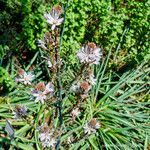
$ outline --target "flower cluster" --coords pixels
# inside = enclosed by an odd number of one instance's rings
[[[88,94],[92,87],[93,86],[96,84],[97,79],[95,78],[93,70],[89,67],[91,66],[88,66],[88,68],[87,66],[81,76],[81,77],[78,81],[74,81],[76,82],[71,86],[70,90],[74,92],[75,92],[78,97],[78,98],[85,99],[88,97]]]
[[[41,142],[43,147],[46,148],[46,147],[51,148],[49,147],[54,148],[56,143],[56,139],[54,137],[54,130],[52,129],[51,131],[47,124],[45,124],[39,127],[39,129],[40,135],[39,133],[39,138]]]
[[[31,85],[32,80],[33,82],[34,76],[31,72],[28,72],[28,73],[23,70],[24,69],[19,69],[18,71],[18,75],[15,80],[17,82],[21,82],[26,85]]]
[[[38,46],[44,50],[46,50],[46,53],[47,51],[50,58],[46,57],[45,57],[47,64],[47,65],[50,70],[50,71],[54,72],[58,69],[56,69],[58,65],[58,61],[61,65],[61,60],[57,61],[57,59],[56,59],[59,55],[57,54],[55,54],[54,49],[56,49],[56,47],[58,47],[59,43],[58,45],[58,40],[59,30],[55,30],[55,32],[46,32],[44,36],[43,40],[38,39],[40,40],[36,41],[38,42]],[[63,11],[61,7],[61,6],[57,5],[59,6],[54,6],[51,11],[50,13],[45,13],[44,16],[48,24],[52,25],[51,29],[53,30],[58,26],[62,24],[63,20],[63,18],[60,18],[61,15]],[[55,56],[57,55],[57,57]]]
[[[97,118],[94,118],[89,121],[91,122],[86,123],[84,127],[82,128],[84,128],[84,132],[88,134],[95,133],[96,133],[96,129],[99,129],[100,127],[100,123],[95,119]]]
[[[53,95],[54,91],[54,85],[51,83],[50,82],[46,85],[45,86],[44,82],[40,82],[35,86],[35,90],[34,88],[31,93],[34,98],[35,96],[35,102],[37,102],[41,101],[42,104],[44,104],[44,101],[48,98],[49,98]]]
[[[47,23],[48,23],[53,26],[51,28],[53,31],[56,27],[57,26],[61,25],[62,21],[63,23],[63,18],[59,18],[62,13],[62,9],[61,6],[54,6],[52,9],[52,11],[50,13],[44,14],[45,19],[46,17]]]
[[[92,43],[89,43],[84,46],[80,49],[79,50],[77,54],[78,57],[81,63],[88,64],[99,64],[100,59],[102,55],[101,49],[98,47],[97,47],[95,43],[91,42]]]

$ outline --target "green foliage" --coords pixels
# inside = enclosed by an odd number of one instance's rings
[[[37,47],[36,40],[40,38],[45,30],[45,22],[43,16],[43,15],[45,11],[45,7],[43,4],[43,0],[32,1],[28,0],[17,0],[15,1],[11,0],[7,0],[5,1],[1,0],[0,2],[2,6],[2,12],[0,16],[1,26],[0,31],[2,35],[0,39],[3,45],[7,45],[10,49],[14,51],[23,50],[29,50],[33,51],[37,50]]]
[[[110,70],[107,70],[107,66],[109,61],[110,54],[101,65],[99,65],[95,68],[95,72],[97,76],[97,82],[95,86],[90,93],[90,97],[84,101],[81,102],[80,105],[81,114],[73,121],[69,111],[74,107],[74,103],[78,100],[69,90],[63,89],[65,95],[63,98],[63,107],[62,111],[63,115],[63,123],[62,127],[63,131],[63,134],[61,138],[61,149],[85,149],[89,147],[92,149],[103,149],[103,147],[109,150],[115,150],[119,149],[123,150],[130,149],[146,149],[148,145],[148,139],[150,131],[149,124],[149,103],[145,101],[146,102],[138,102],[137,98],[143,97],[143,95],[135,97],[135,95],[148,91],[147,86],[147,76],[149,75],[150,71],[145,63],[141,65],[137,68],[129,71],[121,75],[115,73]],[[60,130],[57,119],[53,114],[58,113],[54,108],[53,102],[43,104],[32,102],[30,93],[31,89],[29,86],[19,85],[13,91],[9,92],[6,100],[6,98],[0,101],[0,116],[1,120],[0,125],[0,131],[2,135],[6,135],[4,130],[6,119],[12,119],[12,125],[15,130],[15,136],[12,141],[8,136],[0,138],[0,142],[3,147],[6,147],[20,149],[26,149],[29,145],[31,149],[42,149],[41,144],[38,137],[38,132],[37,128],[49,118],[51,119],[51,124],[54,124],[56,130]],[[101,125],[95,134],[85,135],[83,127],[93,117],[98,119]],[[21,104],[27,107],[28,114],[26,119],[18,119],[20,120],[13,119],[13,113],[17,104]],[[30,65],[26,67],[28,71],[28,69],[36,59],[38,55],[35,55],[30,63]],[[73,142],[70,144],[68,144],[68,138],[73,137]],[[42,62],[39,66],[39,63],[35,68],[43,66]],[[35,82],[41,80],[38,76]],[[63,81],[63,85],[65,85],[67,81]],[[73,70],[71,74],[74,74]]]
[[[128,1],[129,5],[128,3],[127,15],[128,13],[130,23],[129,26],[130,29],[125,39],[126,41],[124,45],[127,46],[124,48],[128,48],[129,52],[132,53],[132,57],[135,57],[138,61],[142,61],[143,57],[145,59],[149,59],[150,53],[150,49],[148,37],[150,36],[149,27],[150,25],[148,21],[148,16],[149,18],[150,13],[148,9],[150,5],[150,1],[145,0],[141,2],[133,1],[134,2]]]
[[[20,2],[16,0],[17,1],[7,0],[0,0],[1,6],[0,23],[0,31],[1,35],[0,38],[0,42],[3,48],[3,50],[1,49],[0,53],[3,53],[3,55],[7,52],[4,50],[6,46],[11,50],[15,51],[18,45],[17,41],[14,39],[19,35],[20,29],[20,23],[19,23],[21,19],[19,10]]]
[[[79,43],[84,43],[87,41],[93,41],[100,45],[105,50],[109,50],[110,44],[115,49],[117,46],[124,31],[127,30],[123,38],[120,49],[121,50],[128,53],[128,56],[131,60],[134,59],[138,61],[142,61],[144,59],[148,59],[149,53],[150,53],[149,49],[150,49],[148,41],[148,37],[150,36],[149,29],[149,24],[148,20],[149,12],[149,1],[146,0],[142,1],[126,1],[116,0],[112,2],[111,1],[85,0],[80,0],[80,2],[78,0],[74,1],[70,1],[68,8],[66,17],[64,41],[64,50],[69,58],[70,62],[75,63],[75,62],[72,56],[75,54],[77,48],[79,48]],[[67,47],[67,52],[65,51]]]
[[[68,147],[71,149],[83,149],[86,147],[90,147],[93,149],[103,149],[103,147],[109,150],[122,149],[120,150],[133,149],[139,149],[148,148],[145,144],[146,138],[150,136],[150,129],[148,126],[149,122],[149,118],[148,101],[143,102],[139,102],[140,99],[145,99],[147,94],[149,93],[148,88],[149,83],[147,77],[150,73],[150,69],[148,68],[147,64],[144,63],[137,68],[129,71],[121,75],[115,73],[111,70],[107,70],[107,66],[110,58],[110,53],[100,66],[97,67],[95,71],[97,76],[97,83],[91,93],[91,97],[85,102],[81,103],[82,115],[73,123],[69,124],[69,120],[66,113],[64,124],[68,124],[70,125],[66,127],[66,131],[62,139],[62,149],[68,149]],[[83,127],[85,123],[93,117],[98,118],[101,123],[101,127],[98,132],[94,135],[87,136],[83,134]],[[72,107],[74,99],[70,94],[65,100],[64,98],[65,108],[64,113]],[[74,137],[74,142],[70,145],[66,143],[68,137]]]
[[[129,54],[127,57],[132,60],[133,59],[140,63],[144,59],[149,59],[150,52],[149,49],[148,37],[150,36],[149,29],[149,24],[148,20],[149,12],[149,1],[146,0],[142,1],[131,1],[129,0],[125,1],[117,0],[113,1],[83,0],[71,0],[67,9],[65,26],[65,30],[63,38],[62,56],[66,56],[66,60],[73,64],[76,63],[75,60],[74,55],[81,45],[79,43],[83,44],[88,41],[93,41],[100,45],[104,50],[108,51],[111,44],[114,50],[117,46],[124,31],[127,30],[124,36],[119,50]],[[0,16],[1,23],[1,27],[0,31],[2,32],[1,41],[14,51],[19,49],[26,50],[37,51],[36,40],[41,38],[44,32],[45,22],[43,18],[43,15],[46,10],[46,6],[58,3],[58,1],[46,2],[42,0],[33,1],[29,0],[19,0],[15,1],[9,0],[0,0],[3,7],[2,12]],[[67,1],[61,1],[64,5]]]
[[[9,74],[4,68],[0,67],[0,86],[2,89],[0,90],[6,91],[4,92],[12,90],[13,86],[14,86],[14,82],[12,78],[11,78]]]
[[[30,50],[36,50],[37,46],[37,44],[36,40],[42,37],[40,36],[44,33],[45,23],[43,16],[45,9],[44,5],[42,5],[42,0],[35,1],[33,2],[29,0],[23,0],[21,1],[22,9],[22,13],[23,19],[21,23],[22,27],[22,30],[21,37],[20,37],[22,41],[26,41],[22,44],[24,44],[24,47],[28,48]]]
[[[0,59],[2,59],[8,51],[9,49],[10,48],[6,45],[2,46],[4,45],[0,45]]]

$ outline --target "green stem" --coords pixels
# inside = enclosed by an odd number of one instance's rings
[[[63,123],[62,110],[62,86],[61,79],[60,64],[61,66],[60,61],[60,56],[59,59],[59,63],[57,73],[57,79],[58,93],[59,98],[58,101],[58,105],[59,117],[60,127],[61,127]],[[61,31],[60,40],[59,51],[60,53],[61,49],[63,37],[65,26],[66,15],[66,11],[68,6],[69,0],[68,0],[66,5],[64,9],[64,20],[63,27]],[[60,148],[60,142],[61,136],[60,136],[57,142],[56,146],[56,150],[59,150]]]

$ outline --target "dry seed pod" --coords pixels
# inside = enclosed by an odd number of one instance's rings
[[[91,119],[91,121],[89,123],[89,124],[91,127],[95,127],[95,126],[97,122],[96,118],[95,118]]]
[[[44,36],[44,40],[47,45],[54,46],[55,44],[54,37],[51,36],[53,35],[49,32],[46,32]]]
[[[92,42],[90,42],[87,44],[90,49],[93,50],[96,48],[96,44]]]
[[[19,69],[17,73],[17,75],[21,76],[22,75],[23,75],[25,71],[23,69]]]
[[[90,84],[86,81],[85,81],[81,83],[80,86],[81,90],[84,92],[88,92],[91,88]]]
[[[35,89],[40,91],[44,91],[46,87],[44,83],[45,82],[40,82],[36,84]]]
[[[91,121],[87,124],[94,129],[96,129],[100,128],[100,125],[96,118],[95,118],[91,119]]]
[[[55,6],[51,9],[56,12],[57,12],[57,14],[61,15],[63,12],[62,7],[59,5]]]

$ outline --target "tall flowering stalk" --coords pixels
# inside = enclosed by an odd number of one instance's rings
[[[54,6],[51,11],[52,12],[44,14],[45,20],[46,18],[47,23],[51,25],[51,29],[52,31],[45,33],[44,38],[43,40],[38,40],[38,45],[44,50],[48,51],[50,58],[46,58],[48,65],[53,74],[53,77],[51,82],[54,82],[55,86],[55,90],[56,89],[58,90],[55,92],[57,99],[56,105],[58,112],[59,116],[60,128],[61,126],[63,121],[62,116],[62,107],[61,109],[62,101],[62,88],[60,70],[61,66],[60,51],[60,45],[59,41],[60,35],[60,31],[58,27],[59,26],[61,25],[64,19],[60,17],[63,12],[61,6]],[[32,95],[36,97],[36,101],[38,101],[42,98],[40,96],[42,95],[43,100],[41,102],[43,103],[46,98],[45,90],[43,91],[41,91],[37,90],[40,91]],[[60,139],[56,145],[59,147]]]
[[[59,26],[63,23],[61,22],[65,21],[65,14],[64,16],[64,20],[61,16],[62,12],[63,12],[61,7],[59,6],[54,6],[51,11],[50,13],[44,14],[44,16],[48,24],[51,25],[51,31],[46,33],[45,34],[43,40],[38,40],[38,44],[45,52],[49,54],[50,57],[44,56],[43,57],[47,62],[49,68],[53,75],[50,82],[46,85],[43,83],[38,83],[35,88],[32,92],[32,94],[35,98],[35,102],[41,101],[42,104],[44,104],[49,94],[51,94],[52,97],[54,94],[57,100],[56,103],[56,107],[58,114],[60,129],[63,122],[62,111],[62,90],[61,75],[61,71],[60,71],[62,63],[61,61],[60,54],[62,39],[64,28],[60,31]],[[94,74],[91,68],[92,65],[96,65],[99,64],[102,54],[101,50],[96,44],[92,42],[89,42],[83,46],[78,50],[77,55],[81,64],[81,67],[79,72],[75,78],[74,77],[73,81],[76,81],[71,83],[71,88],[72,90],[75,94],[77,98],[77,102],[70,111],[70,115],[71,117],[74,122],[78,115],[79,116],[81,112],[80,109],[80,103],[88,98],[89,92],[91,90],[92,86],[96,84],[96,80],[94,76]],[[99,128],[99,124],[94,120],[96,122],[94,122],[96,126],[91,126],[90,123],[86,124],[84,128],[85,132],[86,133],[90,134],[91,132],[95,132]],[[46,134],[41,133],[40,139],[44,147],[46,147],[46,146],[50,140],[50,136],[48,131],[48,139],[42,136]],[[60,135],[58,139],[58,140],[54,142],[52,140],[52,142],[53,147],[55,145],[58,150],[60,146]],[[46,89],[50,91],[51,92],[46,93],[45,94]],[[54,87],[56,91],[54,93]]]

